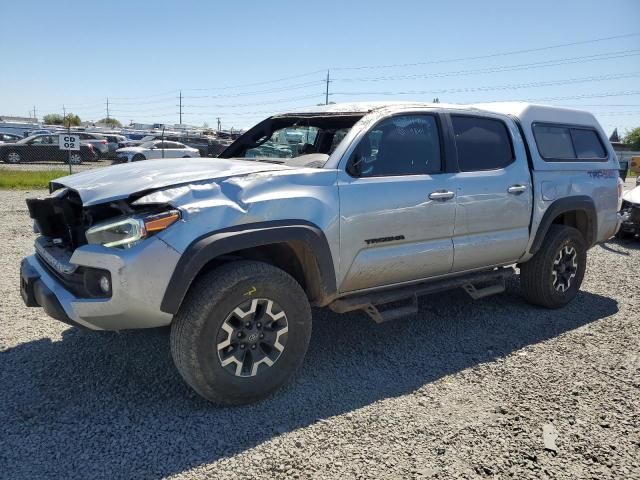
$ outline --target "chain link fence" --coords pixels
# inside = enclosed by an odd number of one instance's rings
[[[120,163],[161,158],[181,158],[216,157],[238,136],[223,133],[214,135],[159,131],[127,136],[121,133],[103,133],[73,130],[69,132],[63,131],[37,134],[22,138],[0,132],[0,176],[4,170],[41,171],[59,171],[68,174],[109,166]],[[64,135],[73,135],[79,140],[79,148],[74,150],[65,150],[61,144],[64,140]]]

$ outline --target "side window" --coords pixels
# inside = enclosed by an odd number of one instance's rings
[[[569,160],[575,158],[575,152],[574,152],[569,128],[556,126],[540,125],[534,125],[534,134],[539,151],[541,156],[546,159],[565,159]]]
[[[383,120],[364,136],[353,153],[348,166],[348,173],[353,176],[365,177],[434,174],[442,171],[442,163],[439,130],[436,118],[432,115],[422,114],[396,116]]]
[[[504,123],[499,120],[488,118],[460,115],[452,115],[451,117],[457,150],[459,169],[464,172],[501,169],[512,163],[514,156],[510,136]]]
[[[576,152],[577,159],[603,159],[607,157],[606,151],[603,146],[596,132],[592,130],[584,129],[578,129],[574,128],[570,130]]]
[[[537,124],[533,124],[533,132],[540,156],[547,161],[595,161],[606,160],[608,156],[605,148],[597,132],[591,128],[587,128],[559,125]]]

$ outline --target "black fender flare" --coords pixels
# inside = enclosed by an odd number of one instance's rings
[[[217,258],[237,251],[266,245],[296,241],[305,243],[313,253],[318,267],[323,295],[329,297],[336,293],[336,279],[332,255],[324,232],[317,226],[309,222],[297,220],[280,220],[247,224],[215,231],[198,238],[189,245],[179,260],[169,282],[161,303],[161,311],[176,315],[193,281],[207,263]]]
[[[595,205],[591,197],[585,196],[572,196],[556,200],[547,208],[538,226],[534,240],[529,250],[530,254],[534,254],[540,249],[550,227],[555,219],[561,214],[573,211],[583,211],[586,215],[587,220],[585,240],[588,248],[594,244],[597,237],[597,215]]]

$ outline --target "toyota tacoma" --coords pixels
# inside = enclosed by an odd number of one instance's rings
[[[311,335],[313,305],[341,313],[360,310],[379,323],[417,312],[418,296],[460,287],[475,299],[504,291],[505,279],[517,272],[525,299],[534,305],[558,309],[575,298],[584,278],[588,248],[615,235],[621,220],[618,213],[621,191],[616,155],[594,116],[584,111],[519,103],[457,105],[385,102],[340,104],[272,116],[244,133],[217,158],[139,162],[88,171],[51,181],[49,197],[26,200],[36,233],[35,253],[21,261],[21,294],[27,306],[40,307],[53,318],[92,330],[119,330],[171,326],[170,349],[178,372],[195,391],[217,405],[234,405],[260,400],[285,383],[302,364]]]

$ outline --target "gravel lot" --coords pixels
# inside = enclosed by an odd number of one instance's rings
[[[49,319],[38,309],[24,308],[18,292],[19,258],[32,251],[33,235],[23,199],[36,193],[0,191],[0,252],[5,272],[0,281],[0,478],[329,478],[479,478],[483,477],[544,478],[640,478],[640,242],[612,242],[592,248],[582,294],[564,310],[551,311],[530,307],[519,296],[517,281],[510,285],[507,293],[474,302],[459,291],[423,299],[419,316],[378,326],[361,314],[340,315],[314,311],[314,331],[305,365],[294,381],[270,399],[244,408],[216,409],[194,395],[180,380],[170,360],[167,330],[115,334],[80,331]]]

